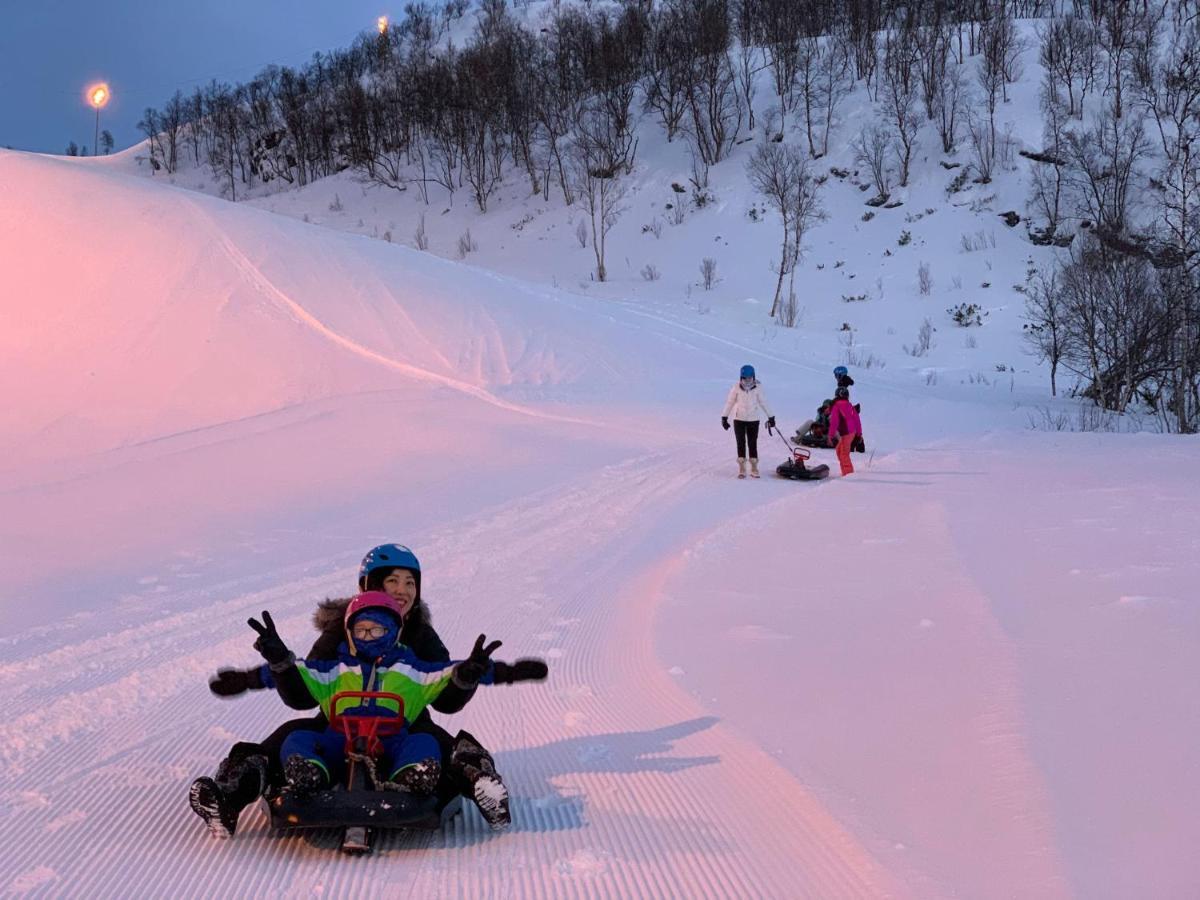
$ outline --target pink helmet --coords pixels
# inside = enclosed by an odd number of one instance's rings
[[[402,608],[390,595],[381,591],[368,591],[360,594],[351,599],[346,608],[344,619],[344,627],[348,629],[352,618],[358,613],[364,610],[374,608],[384,609],[396,616],[398,623],[403,623],[404,617]]]

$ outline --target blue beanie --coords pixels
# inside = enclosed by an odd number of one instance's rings
[[[740,377],[745,378],[755,378],[755,370],[752,365],[746,364],[748,365],[743,365],[740,371]]]

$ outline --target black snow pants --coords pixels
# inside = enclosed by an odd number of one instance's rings
[[[749,452],[748,457],[758,459],[757,440],[760,424],[760,420],[746,421],[735,419],[733,423],[737,448],[738,458],[747,458],[747,443]]]

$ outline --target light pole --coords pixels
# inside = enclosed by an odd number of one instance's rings
[[[93,147],[93,156],[98,156],[99,124],[100,111],[108,102],[111,96],[109,86],[105,83],[99,83],[90,87],[87,92],[87,100],[94,108],[96,112],[95,136]]]
[[[382,35],[387,32],[389,25],[389,20],[387,16],[379,16],[376,23],[378,32]]]

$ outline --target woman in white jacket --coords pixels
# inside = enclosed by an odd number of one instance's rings
[[[767,428],[771,429],[775,427],[774,417],[767,406],[762,386],[756,381],[754,366],[744,365],[741,369],[739,381],[730,391],[721,420],[724,430],[731,428],[729,418],[732,414],[737,447],[739,478],[746,478],[747,449],[751,476],[759,479],[757,442],[760,421],[759,410],[767,415]]]

